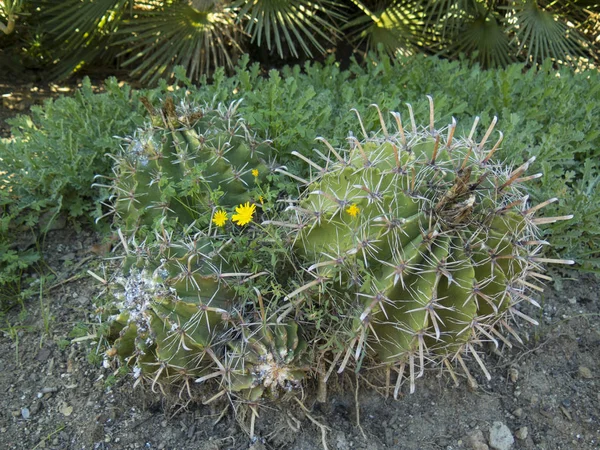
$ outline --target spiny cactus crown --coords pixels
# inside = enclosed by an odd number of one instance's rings
[[[253,189],[259,183],[265,183],[268,175],[275,167],[271,154],[270,142],[257,139],[236,111],[241,101],[233,102],[227,107],[220,105],[216,108],[206,107],[192,107],[183,101],[177,109],[169,96],[160,110],[156,110],[147,99],[142,99],[150,114],[150,122],[146,127],[138,129],[133,137],[125,139],[126,144],[115,158],[113,185],[107,186],[112,190],[113,204],[110,212],[115,214],[117,224],[129,234],[141,226],[150,226],[165,219],[176,220],[181,224],[188,225],[196,221],[207,224],[215,212],[229,210],[237,205],[255,201]]]

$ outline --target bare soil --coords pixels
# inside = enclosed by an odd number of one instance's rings
[[[93,302],[103,286],[86,272],[87,268],[101,274],[102,257],[96,255],[101,238],[90,231],[75,232],[67,227],[49,233],[46,240],[45,259],[57,278],[40,295],[25,302],[26,316],[17,307],[3,319],[0,345],[0,447],[8,449],[205,449],[319,449],[325,444],[330,449],[491,449],[490,430],[496,421],[505,424],[514,440],[513,449],[600,449],[600,321],[600,291],[597,278],[581,274],[564,275],[560,286],[550,286],[541,297],[541,311],[527,311],[540,321],[539,327],[523,326],[520,332],[526,339],[522,347],[488,349],[484,359],[493,379],[488,382],[472,361],[470,367],[480,387],[470,390],[464,378],[456,388],[449,376],[430,371],[418,381],[416,394],[404,393],[399,400],[387,399],[360,380],[357,392],[355,376],[342,375],[325,405],[317,404],[309,391],[301,402],[305,409],[292,399],[281,404],[265,404],[259,408],[252,439],[250,435],[250,414],[233,414],[232,408],[218,420],[226,401],[207,406],[201,404],[206,394],[194,387],[200,401],[183,405],[144,388],[133,389],[132,375],[112,377],[114,370],[102,368],[102,349],[94,335],[98,323]]]

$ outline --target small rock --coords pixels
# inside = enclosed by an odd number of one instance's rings
[[[528,436],[528,428],[526,427],[520,427],[515,433],[515,437],[520,440],[526,440]]]
[[[51,350],[47,347],[42,347],[37,353],[35,357],[35,360],[41,362],[45,362],[51,354]]]
[[[588,379],[592,379],[593,377],[593,375],[591,371],[588,367],[582,366],[580,366],[578,370],[578,373],[581,378]]]
[[[512,383],[514,383],[518,380],[519,374],[518,370],[515,368],[510,368],[509,371],[509,377]]]
[[[62,403],[60,407],[59,408],[59,412],[65,416],[65,417],[69,417],[72,413],[74,408],[66,403]]]
[[[489,443],[491,448],[495,450],[507,450],[511,449],[514,442],[514,438],[509,428],[502,422],[497,421],[493,423],[490,432]]]
[[[466,442],[470,449],[475,450],[490,450],[486,442],[482,430],[476,430],[466,437]]]
[[[259,441],[257,441],[248,448],[248,450],[266,450],[266,447]]]
[[[523,409],[521,408],[516,408],[518,409],[514,410],[512,414],[516,417],[518,418],[522,418],[524,414]]]
[[[28,408],[22,408],[21,411],[21,415],[23,419],[29,419],[30,417],[30,412]]]
[[[41,408],[42,404],[40,400],[33,402],[30,408],[30,414],[33,415],[38,413]]]

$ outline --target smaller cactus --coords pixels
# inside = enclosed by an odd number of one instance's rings
[[[152,107],[147,99],[142,99],[150,114],[150,125],[137,130],[133,137],[125,139],[126,144],[115,158],[113,183],[110,187],[114,202],[110,212],[115,214],[117,223],[128,235],[144,225],[149,226],[165,219],[175,219],[185,226],[197,221],[208,222],[216,208],[230,209],[236,205],[252,201],[250,191],[259,183],[266,183],[268,174],[274,169],[269,141],[257,140],[237,112],[240,101],[234,102],[228,107],[204,108],[192,107],[183,101],[177,109],[169,96],[159,111]]]
[[[232,371],[231,382],[229,389],[234,392],[241,391],[248,400],[254,401],[261,397],[267,388],[271,398],[278,398],[280,388],[287,392],[299,387],[307,372],[311,371],[310,356],[306,340],[300,335],[297,323],[292,321],[284,324],[262,324],[248,336],[229,344],[232,351],[230,355]]]
[[[255,287],[264,320],[252,324],[258,312],[248,306],[254,302],[235,292],[237,282],[253,274],[232,272],[226,253],[231,241],[224,241],[224,237],[197,232],[181,239],[174,239],[164,229],[151,244],[137,245],[130,249],[123,265],[123,275],[114,278],[111,290],[116,300],[111,306],[113,314],[109,319],[110,326],[109,339],[114,343],[107,353],[108,358],[115,358],[132,367],[137,380],[149,379],[153,387],[180,386],[180,396],[187,392],[191,398],[191,384],[219,379],[221,388],[246,400],[256,401],[265,395],[276,398],[281,390],[288,391],[298,387],[310,369],[308,345],[295,322],[289,321],[279,324],[265,323],[262,296]]]
[[[114,279],[116,301],[114,305],[118,312],[112,319],[111,333],[115,343],[107,354],[112,357],[118,356],[122,361],[134,367],[134,373],[152,379],[154,384],[176,384],[180,381],[187,383],[211,372],[216,363],[215,358],[225,347],[230,327],[229,319],[236,306],[234,293],[224,281],[225,277],[241,275],[222,273],[225,266],[214,240],[200,233],[186,240],[171,242],[162,235],[153,246],[138,246],[128,258],[124,268],[124,275]]]

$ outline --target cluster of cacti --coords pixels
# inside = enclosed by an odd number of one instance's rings
[[[254,201],[249,192],[258,183],[264,182],[267,176],[273,169],[269,141],[259,141],[251,132],[237,112],[239,102],[234,102],[228,107],[192,107],[183,101],[177,108],[169,96],[160,109],[155,109],[146,98],[142,100],[150,115],[150,123],[145,127],[138,129],[133,137],[125,139],[126,143],[119,154],[115,156],[114,179],[111,187],[113,200],[110,214],[116,214],[122,227],[129,233],[144,225],[151,226],[165,219],[176,219],[180,224],[207,223],[212,215],[222,209],[230,209],[236,205]]]
[[[539,176],[523,175],[533,159],[513,170],[491,160],[503,137],[488,151],[486,144],[495,126],[495,119],[479,141],[474,139],[478,118],[466,138],[455,137],[456,122],[441,130],[435,129],[433,103],[430,97],[430,126],[418,128],[410,106],[410,129],[404,129],[399,113],[393,113],[395,132],[390,130],[377,106],[380,130],[369,134],[358,115],[362,139],[349,135],[350,149],[337,149],[321,138],[330,153],[317,152],[324,161],[319,164],[295,152],[314,172],[305,183],[305,192],[285,210],[274,212],[258,227],[224,229],[228,209],[238,205],[232,220],[242,226],[256,220],[256,205],[249,196],[249,185],[272,170],[288,173],[265,164],[267,144],[257,144],[235,113],[236,104],[228,109],[193,111],[177,116],[170,101],[158,114],[148,105],[154,124],[131,141],[116,165],[115,198],[117,219],[131,235],[121,236],[127,255],[122,276],[116,278],[116,313],[112,319],[111,337],[115,343],[107,355],[118,356],[154,385],[179,384],[190,390],[191,381],[219,380],[221,392],[234,393],[249,401],[296,387],[308,373],[321,373],[321,387],[334,368],[341,372],[354,361],[355,369],[380,366],[397,371],[396,396],[408,371],[411,391],[427,365],[444,365],[455,379],[452,367],[458,362],[473,383],[462,356],[470,353],[489,377],[476,346],[484,341],[510,345],[510,335],[520,339],[510,323],[511,315],[536,323],[517,307],[523,300],[537,306],[532,294],[541,289],[534,281],[549,279],[541,265],[546,262],[573,262],[538,257],[544,241],[540,239],[537,225],[571,217],[534,218],[535,212],[553,199],[530,208],[522,183]],[[237,248],[237,237],[251,232],[256,246],[269,246],[277,236],[287,235],[291,263],[299,260],[304,267],[288,270],[275,258],[256,271],[257,261],[238,256],[249,248]],[[155,238],[129,249],[140,224],[159,226]],[[281,295],[262,296],[255,282],[267,273],[274,292],[286,291]],[[171,216],[187,226],[171,232],[161,221]],[[333,361],[325,377],[322,361]]]
[[[326,140],[321,139],[330,152],[319,164],[297,155],[309,163],[314,173],[297,205],[290,207],[292,225],[297,226],[296,249],[307,260],[307,271],[316,277],[309,285],[317,285],[336,318],[326,332],[339,336],[327,342],[345,343],[335,356],[341,372],[353,357],[359,367],[367,362],[398,371],[396,395],[408,368],[411,390],[426,365],[445,365],[453,375],[451,362],[460,363],[470,381],[474,381],[463,362],[462,354],[471,354],[490,377],[474,346],[484,341],[510,343],[504,332],[518,337],[510,324],[510,315],[536,323],[516,307],[522,300],[538,305],[532,296],[541,289],[534,281],[548,279],[540,265],[545,262],[573,262],[536,257],[546,241],[540,240],[537,225],[572,217],[534,218],[534,212],[554,199],[533,207],[528,206],[522,183],[541,175],[523,176],[534,157],[514,170],[491,160],[502,139],[503,134],[491,149],[486,148],[495,120],[480,141],[474,141],[477,118],[468,138],[455,138],[456,122],[441,130],[435,129],[433,101],[430,97],[430,122],[428,127],[417,127],[410,105],[410,127],[405,128],[398,113],[393,113],[395,131],[390,131],[378,106],[380,128],[376,133],[368,134],[358,115],[363,138],[349,137],[349,151],[336,150]]]
[[[112,346],[106,355],[118,358],[131,366],[138,380],[150,379],[153,386],[180,385],[191,394],[191,383],[217,379],[227,391],[234,392],[247,399],[257,399],[267,388],[270,395],[277,395],[278,388],[287,389],[298,384],[310,366],[306,365],[307,345],[293,321],[277,324],[256,321],[256,311],[247,306],[262,295],[255,289],[254,300],[238,294],[235,288],[244,278],[255,274],[237,272],[230,260],[233,238],[258,216],[255,196],[268,186],[267,176],[274,169],[269,142],[255,139],[242,119],[236,112],[239,102],[232,103],[229,108],[192,108],[184,103],[177,110],[169,97],[158,111],[144,98],[152,122],[127,140],[127,144],[115,158],[112,214],[126,253],[122,273],[111,282],[111,292],[115,300],[108,308]],[[230,214],[237,227],[226,227]],[[245,264],[237,258],[237,266]],[[141,235],[140,227],[148,228]]]

